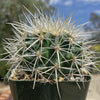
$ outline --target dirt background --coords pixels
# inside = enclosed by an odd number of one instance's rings
[[[6,85],[2,82],[0,82],[0,94],[1,94],[9,89],[9,85]]]
[[[92,80],[90,84],[89,91],[88,92],[87,99],[85,100],[100,100],[100,74],[98,75],[93,75]]]
[[[100,74],[98,75],[93,75],[92,80],[90,84],[89,91],[88,92],[87,99],[85,100],[100,100]],[[2,83],[0,83],[0,94],[4,92],[9,89],[9,85],[5,85]]]

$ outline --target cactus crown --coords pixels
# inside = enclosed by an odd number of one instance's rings
[[[94,60],[95,58],[92,51],[90,50],[91,46],[90,43],[95,41],[87,41],[86,38],[82,37],[84,35],[81,31],[81,26],[83,25],[75,26],[73,21],[72,23],[71,21],[71,17],[67,18],[64,22],[61,18],[55,19],[55,17],[49,17],[45,14],[39,11],[39,15],[33,15],[26,7],[26,9],[28,13],[24,13],[25,19],[26,17],[26,22],[21,21],[19,22],[9,23],[13,26],[15,35],[16,36],[12,39],[6,39],[4,48],[7,52],[7,56],[0,60],[8,60],[12,65],[14,69],[20,69],[24,70],[29,71],[32,73],[32,77],[34,77],[34,86],[37,79],[41,76],[44,81],[46,82],[50,82],[50,80],[54,80],[54,78],[57,85],[57,89],[58,87],[58,82],[61,77],[70,81],[73,78],[76,82],[75,78],[76,76],[81,77],[81,81],[84,81],[84,77],[85,75],[89,75],[89,69],[90,65],[94,66],[95,68],[95,64]],[[59,88],[58,91],[59,93]]]

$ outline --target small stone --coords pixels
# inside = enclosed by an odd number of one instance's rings
[[[64,81],[64,78],[63,77],[59,77],[59,82]]]
[[[54,82],[52,83],[56,83],[56,79],[51,80]]]
[[[81,78],[79,77],[74,78],[77,80],[75,81],[81,81]]]
[[[70,81],[75,81],[75,79],[72,75],[72,77],[70,77]]]
[[[18,78],[16,77],[12,77],[13,80],[18,80]]]
[[[86,69],[85,68],[81,68],[82,72],[87,75],[88,73]]]
[[[44,81],[46,80],[42,78],[41,80],[40,78],[40,81]]]

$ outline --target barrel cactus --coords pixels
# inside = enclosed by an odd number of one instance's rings
[[[2,59],[0,60],[6,60],[10,63],[12,64],[12,68],[10,70],[13,74],[8,78],[12,78],[15,74],[19,72],[19,75],[24,73],[26,72],[30,72],[31,76],[25,79],[34,79],[33,88],[35,88],[35,84],[37,81],[42,82],[47,82],[54,83],[57,85],[57,89],[60,97],[59,85],[57,84],[61,81],[77,81],[75,82],[81,81],[85,82],[85,76],[90,75],[90,71],[89,73],[90,68],[96,68],[95,62],[95,56],[93,51],[91,51],[91,42],[93,43],[96,41],[88,41],[86,37],[86,33],[85,36],[81,30],[82,25],[75,25],[71,20],[71,16],[66,19],[66,20],[60,18],[52,17],[54,16],[49,16],[40,11],[38,15],[33,15],[26,7],[27,12],[24,12],[25,20],[25,21],[10,23],[13,27],[15,35],[16,36],[12,38],[8,38],[4,40],[4,48],[7,52],[3,54],[7,55]],[[92,66],[94,67],[89,67]]]

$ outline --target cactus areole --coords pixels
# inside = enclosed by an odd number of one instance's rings
[[[10,80],[12,93],[14,100],[34,100],[32,99],[39,100],[68,100],[81,100],[85,100],[86,95],[90,79],[90,74],[89,69],[93,66],[92,68],[96,68],[94,60],[95,62],[94,52],[90,50],[92,46],[90,44],[95,42],[93,41],[88,41],[86,37],[86,33],[82,32],[82,25],[75,25],[73,21],[71,21],[71,16],[66,19],[66,20],[59,18],[54,17],[52,16],[48,16],[41,11],[38,10],[39,14],[38,15],[34,15],[26,8],[25,7],[26,11],[25,13],[24,11],[25,21],[10,23],[13,27],[15,35],[15,37],[5,39],[4,44],[4,48],[6,51],[5,55],[7,56],[1,59],[2,60],[6,60],[13,65],[9,71],[10,74],[8,79]],[[15,90],[17,90],[18,94]],[[24,90],[21,89],[26,89]]]

